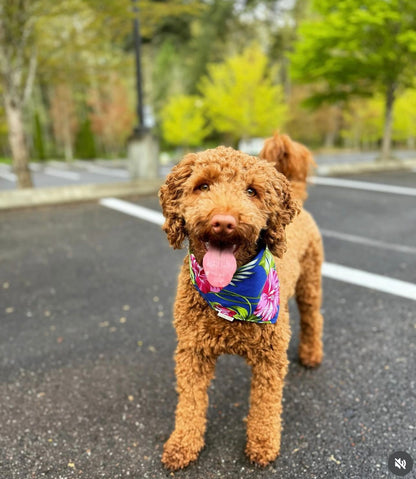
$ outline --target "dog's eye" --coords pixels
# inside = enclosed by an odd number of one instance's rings
[[[255,197],[257,194],[256,190],[254,188],[248,187],[250,188],[247,188],[246,192],[249,197]]]
[[[201,191],[208,191],[210,189],[209,184],[206,183],[202,183],[204,184],[199,185],[197,189]]]

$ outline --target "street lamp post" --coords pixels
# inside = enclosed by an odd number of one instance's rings
[[[136,110],[137,114],[138,124],[135,128],[135,133],[138,134],[145,130],[144,124],[143,101],[142,75],[141,68],[141,41],[140,30],[139,17],[138,0],[133,0],[133,10],[134,14],[133,25],[133,41],[135,54],[136,76],[137,104],[137,108]]]
[[[158,165],[159,151],[158,144],[151,132],[150,129],[145,127],[142,78],[141,61],[141,42],[139,16],[138,0],[132,0],[134,17],[133,22],[133,39],[135,55],[136,74],[137,107],[136,109],[138,122],[133,131],[128,141],[128,166],[131,179],[154,179],[158,177]]]

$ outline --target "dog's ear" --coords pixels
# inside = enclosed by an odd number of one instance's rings
[[[191,175],[196,158],[196,154],[188,154],[176,165],[172,169],[166,178],[165,182],[161,187],[159,191],[159,199],[165,219],[164,225],[161,227],[166,234],[170,245],[175,249],[180,249],[187,235],[184,218],[181,211],[181,200],[183,193],[184,184],[187,179]]]
[[[300,204],[296,201],[292,199],[290,191],[290,184],[285,176],[275,171],[269,176],[272,190],[268,196],[267,206],[270,211],[266,229],[264,233],[263,238],[273,255],[281,257],[286,250],[286,241],[285,228],[293,219],[300,210]]]

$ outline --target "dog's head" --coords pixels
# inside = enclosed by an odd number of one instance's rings
[[[276,132],[273,137],[266,139],[261,151],[259,157],[273,163],[276,169],[282,173],[291,181],[301,181],[305,182],[310,171],[316,164],[310,151],[305,146],[300,143],[293,141],[288,135],[280,134]]]
[[[189,154],[172,169],[160,191],[159,196],[165,219],[163,228],[171,245],[177,250],[188,236],[192,251],[200,264],[207,250],[232,251],[238,265],[244,264],[253,257],[261,246],[267,245],[274,255],[280,257],[285,250],[285,226],[290,223],[298,210],[298,206],[290,197],[288,180],[275,169],[271,163],[226,147],[220,147],[203,152]]]
[[[273,137],[266,139],[263,147],[258,156],[272,163],[278,171],[284,174],[287,179],[291,182],[291,188],[294,197],[304,201],[307,197],[307,187],[306,180],[311,171],[316,165],[311,152],[303,145],[292,140],[289,136],[276,132]]]

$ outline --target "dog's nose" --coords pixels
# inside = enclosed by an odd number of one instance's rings
[[[235,217],[231,215],[225,215],[217,214],[212,217],[211,221],[211,225],[212,231],[216,234],[230,234],[233,232],[237,225]]]

